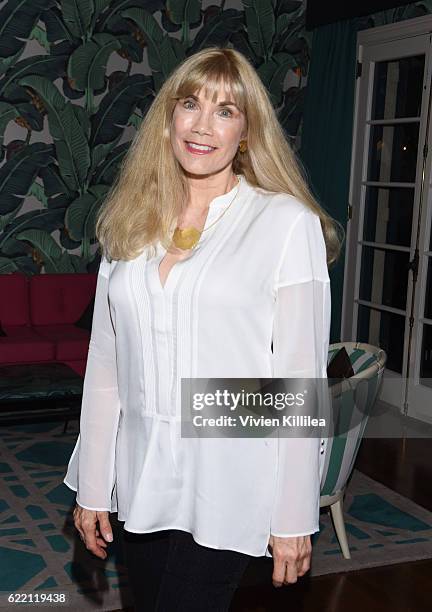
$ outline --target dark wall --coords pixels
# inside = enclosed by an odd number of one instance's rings
[[[306,17],[306,29],[310,30],[321,25],[332,23],[340,20],[351,19],[357,17],[369,15],[380,11],[410,4],[414,4],[414,1],[398,0],[362,0],[362,2],[348,2],[345,0],[334,0],[331,2],[322,2],[322,0],[307,0]]]

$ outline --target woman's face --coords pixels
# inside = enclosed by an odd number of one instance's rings
[[[214,102],[205,98],[202,90],[185,98],[178,100],[174,109],[170,134],[170,138],[174,154],[178,161],[186,172],[193,175],[209,175],[217,173],[230,165],[237,151],[240,139],[246,138],[246,122],[244,114],[238,109],[228,89],[222,86],[218,93],[218,99]],[[209,149],[201,145],[206,145]]]

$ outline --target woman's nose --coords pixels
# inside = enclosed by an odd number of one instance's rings
[[[209,134],[212,133],[212,120],[211,113],[207,112],[200,112],[196,118],[192,129],[200,134],[203,133]]]

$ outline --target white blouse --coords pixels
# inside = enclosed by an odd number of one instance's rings
[[[282,536],[306,535],[319,531],[320,482],[325,460],[327,438],[188,438],[180,436],[181,378],[219,378],[326,377],[330,322],[330,283],[326,262],[326,250],[319,217],[294,196],[253,187],[241,174],[240,185],[211,201],[204,229],[225,212],[217,223],[203,233],[191,257],[174,263],[163,287],[160,280],[158,266],[166,251],[159,243],[157,257],[147,258],[147,249],[132,261],[108,261],[102,257],[98,275],[93,322],[83,392],[79,436],[63,482],[77,493],[77,503],[84,508],[116,512],[128,531],[140,533],[173,528],[190,532],[198,544],[217,549],[228,549],[256,556],[272,556],[267,547],[270,534]]]

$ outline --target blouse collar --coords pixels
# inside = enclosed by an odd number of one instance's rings
[[[230,204],[234,197],[237,199],[241,196],[245,188],[246,179],[243,174],[238,174],[239,182],[228,192],[212,199],[209,205],[209,209],[213,211],[215,209],[219,210],[225,206]],[[236,196],[237,189],[238,191]]]

